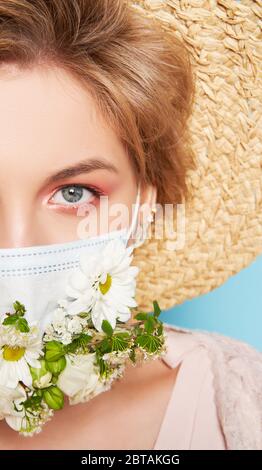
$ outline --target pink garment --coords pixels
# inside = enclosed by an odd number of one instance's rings
[[[173,327],[164,323],[165,331],[167,335],[167,352],[161,359],[172,368],[181,363],[180,369],[168,403],[158,436],[155,442],[153,449],[190,450],[226,450],[225,440],[222,429],[219,422],[215,400],[211,362],[207,348],[201,344],[196,335],[177,330]]]

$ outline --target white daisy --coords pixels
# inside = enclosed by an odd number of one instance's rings
[[[128,321],[131,316],[130,308],[138,306],[134,298],[136,285],[135,278],[138,272],[138,268],[134,266],[130,266],[133,258],[131,255],[133,248],[131,247],[127,248],[121,240],[111,240],[104,248],[101,252],[93,255],[88,254],[83,254],[80,259],[79,268],[70,275],[66,292],[68,296],[74,299],[67,307],[67,312],[72,315],[79,313],[81,311],[87,311],[91,310],[91,315],[94,326],[98,331],[102,331],[101,325],[104,319],[108,320],[112,327],[115,328],[117,316],[122,323]]]
[[[21,332],[11,325],[0,325],[0,385],[8,387],[13,389],[17,387],[19,381],[23,382],[26,386],[31,387],[32,385],[32,378],[30,372],[29,365],[36,368],[40,367],[39,358],[43,353],[41,350],[42,346],[41,335],[39,330],[35,325],[30,327],[30,332]]]

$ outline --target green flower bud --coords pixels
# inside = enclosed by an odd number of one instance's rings
[[[59,360],[65,354],[64,345],[57,341],[54,340],[47,343],[46,342],[46,347],[45,358],[47,362],[55,361]]]
[[[66,365],[66,360],[65,356],[64,356],[59,359],[60,360],[50,362],[46,362],[46,367],[53,375],[57,376],[65,369]]]
[[[56,410],[62,409],[64,405],[64,397],[63,393],[57,386],[53,385],[47,389],[43,392],[43,397],[49,408]]]

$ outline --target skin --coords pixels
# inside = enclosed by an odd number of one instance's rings
[[[0,91],[1,108],[0,117],[1,138],[0,143],[0,215],[1,221],[0,248],[19,247],[72,241],[77,238],[77,226],[80,220],[78,210],[88,202],[98,206],[98,198],[93,193],[93,188],[104,196],[108,196],[110,206],[120,202],[130,209],[135,200],[137,185],[129,160],[122,145],[115,134],[99,115],[91,96],[84,90],[69,76],[59,69],[38,68],[27,72],[12,71],[11,77],[6,71],[0,73],[1,86]],[[90,171],[72,177],[62,178],[50,182],[50,178],[65,168],[72,167],[85,161]],[[83,196],[75,206],[63,197],[61,186],[65,186],[69,189],[74,183],[85,188]],[[91,169],[95,165],[110,165],[111,169]],[[92,224],[94,216],[91,212],[89,219]],[[98,234],[106,230],[98,230]]]
[[[99,215],[101,209],[99,195],[108,196],[109,208],[118,203],[124,204],[130,214],[137,195],[137,182],[129,159],[118,137],[100,115],[91,95],[63,70],[52,67],[40,67],[24,72],[13,66],[5,67],[0,68],[0,218],[1,222],[0,239],[0,248],[11,248],[67,242],[78,239],[77,227],[82,216],[87,214],[91,227],[94,221],[95,214],[89,210],[92,202]],[[110,390],[99,395],[86,404],[71,407],[67,404],[44,428],[41,434],[25,439],[9,428],[4,421],[0,421],[0,449],[69,449],[151,449],[158,434],[168,401],[175,383],[179,368],[171,369],[160,358],[137,366],[129,365],[123,378],[115,382]],[[151,205],[155,202],[156,189],[150,186],[142,187],[141,202]],[[79,201],[71,203],[61,188],[65,186],[75,194],[75,188],[77,184]],[[116,227],[110,223],[116,220],[116,215],[110,215],[109,220],[109,230]],[[100,227],[94,235],[106,232],[106,228]],[[123,227],[129,225],[131,219],[121,221]],[[79,166],[70,173],[61,170]]]

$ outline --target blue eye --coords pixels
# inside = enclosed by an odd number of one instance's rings
[[[69,205],[74,205],[81,204],[85,202],[87,202],[94,197],[94,192],[93,192],[82,186],[72,185],[68,186],[66,186],[60,189],[52,196],[51,201],[56,204]]]

